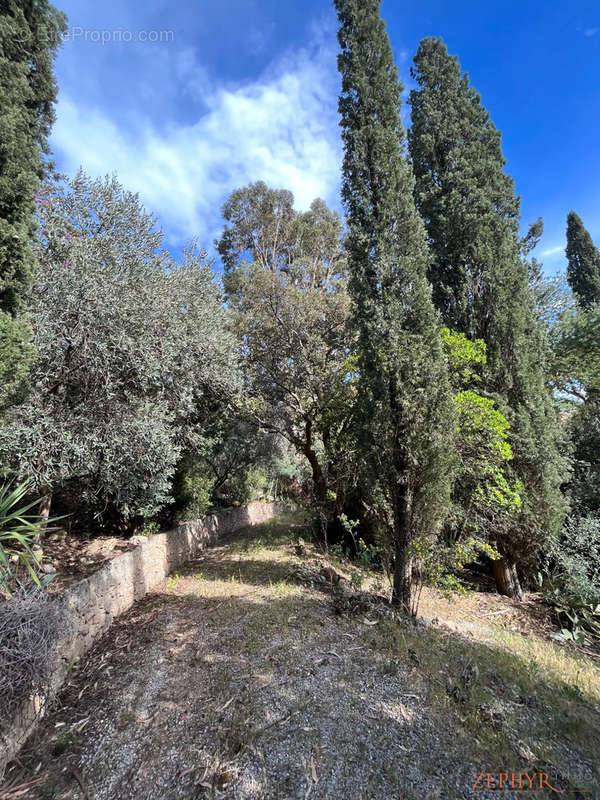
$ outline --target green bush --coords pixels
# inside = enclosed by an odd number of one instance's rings
[[[560,536],[553,544],[547,556],[543,571],[537,576],[544,601],[553,607],[562,629],[554,638],[579,644],[586,644],[591,636],[600,638],[600,518],[572,516],[566,520]]]
[[[548,557],[546,574],[552,577],[555,584],[559,584],[570,594],[580,597],[584,603],[600,603],[600,518],[571,516],[567,518],[559,538],[554,543]]]
[[[180,504],[181,510],[178,517],[183,521],[197,519],[205,515],[211,507],[212,503],[211,499],[213,484],[212,479],[208,476],[192,472],[187,474],[183,478],[178,500]]]
[[[268,482],[267,474],[265,468],[250,468],[242,475],[232,480],[230,486],[230,496],[234,504],[244,505],[251,502],[259,499],[264,496]]]
[[[31,480],[14,487],[7,483],[0,488],[0,594],[7,596],[22,584],[23,576],[28,577],[39,588],[50,580],[51,576],[40,577],[40,562],[32,548],[37,539],[44,533],[46,520],[42,520],[37,514],[31,513],[31,509],[39,504],[39,498],[29,502],[24,501],[31,488]]]
[[[160,532],[160,523],[156,520],[145,520],[139,531],[139,535],[150,537]]]

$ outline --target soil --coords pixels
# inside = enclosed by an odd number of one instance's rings
[[[111,536],[99,536],[89,540],[74,536],[62,531],[58,531],[45,536],[43,543],[43,563],[52,565],[56,570],[55,576],[48,585],[48,591],[53,594],[62,592],[72,584],[90,575],[99,569],[108,561],[124,552],[132,549],[136,546],[127,539]]]
[[[597,755],[600,750],[600,673],[590,660],[547,641],[541,608],[532,598],[521,606],[494,595],[474,592],[458,602],[426,590],[422,602],[423,619],[417,624],[395,616],[381,600],[382,588],[366,573],[360,591],[351,587],[351,566],[326,559],[314,546],[294,547],[302,522],[291,518],[241,531],[197,559],[124,615],[73,672],[54,709],[8,772],[0,798],[51,800],[166,800],[202,798],[297,800],[422,800],[426,798],[497,798],[498,791],[476,787],[477,775],[525,770],[545,773],[556,788],[584,798],[600,797]],[[500,796],[517,799],[521,793],[508,790]],[[556,797],[555,792],[541,790],[535,797]],[[576,687],[564,675],[578,675]]]

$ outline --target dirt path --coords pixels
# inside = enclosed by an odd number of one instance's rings
[[[542,701],[511,694],[505,679],[493,686],[493,669],[458,642],[454,633],[414,629],[365,611],[342,617],[334,613],[331,589],[326,583],[303,581],[297,576],[318,574],[319,559],[315,551],[299,560],[290,543],[299,530],[289,521],[240,532],[226,544],[210,550],[119,621],[81,664],[60,699],[61,707],[46,720],[36,742],[29,743],[23,767],[12,769],[4,796],[70,800],[162,800],[218,797],[247,799],[338,798],[345,800],[495,797],[499,794],[472,788],[478,772],[538,769],[537,754],[521,739],[530,734],[539,711],[541,726],[546,725]],[[582,704],[579,734],[588,745],[575,745],[572,737],[557,732],[550,779],[572,789],[574,779],[589,788],[598,777],[594,761],[595,743],[586,726],[597,733],[598,707],[584,695],[568,702]],[[491,694],[501,705],[480,711]],[[444,654],[441,663],[432,661],[436,650]],[[559,796],[550,791],[537,793],[535,797]],[[521,796],[508,790],[501,797]]]

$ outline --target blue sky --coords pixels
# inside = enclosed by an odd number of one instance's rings
[[[336,20],[327,0],[222,0],[216,3],[205,0],[106,0],[100,5],[84,0],[53,0],[69,15],[69,33],[57,59],[59,102],[52,144],[59,169],[71,174],[81,165],[92,175],[116,172],[126,187],[139,192],[146,206],[158,216],[171,248],[178,248],[195,235],[208,248],[219,231],[221,203],[232,189],[258,179],[293,190],[300,208],[317,195],[338,207],[341,148],[337,121]],[[384,0],[383,9],[402,80],[410,88],[409,67],[420,38],[439,34],[460,60],[503,134],[504,153],[522,199],[523,225],[542,215],[547,229],[536,253],[551,274],[564,267],[564,227],[567,212],[573,207],[600,244],[600,3],[596,0],[511,0],[489,3],[478,0]]]

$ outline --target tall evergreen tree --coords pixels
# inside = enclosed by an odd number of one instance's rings
[[[573,444],[573,470],[570,483],[571,504],[573,513],[584,516],[598,516],[600,510],[600,390],[593,376],[597,373],[598,335],[600,316],[600,253],[578,215],[573,210],[568,214],[566,232],[567,280],[576,298],[577,309],[574,315],[564,315],[563,322],[565,334],[558,342],[557,352],[575,373],[577,392],[584,401],[574,412],[570,421],[570,431]]]
[[[566,256],[568,261],[567,272],[567,279],[574,293],[581,308],[586,309],[600,302],[600,251],[596,248],[590,235],[584,226],[582,219],[572,210],[568,215],[566,235],[567,239]]]
[[[512,179],[504,173],[500,134],[493,124],[476,91],[469,84],[468,77],[461,74],[457,58],[449,56],[442,39],[428,38],[420,43],[412,72],[420,88],[410,93],[412,124],[408,134],[410,151],[415,177],[415,198],[418,209],[425,221],[433,256],[429,273],[435,302],[448,326],[473,338],[481,337],[484,317],[481,309],[489,300],[484,275],[491,260],[496,259],[506,233],[511,237],[517,234],[519,206]]]
[[[499,590],[520,595],[516,563],[525,571],[531,564],[545,538],[556,530],[564,513],[560,485],[564,467],[558,451],[558,422],[544,374],[546,344],[529,281],[528,265],[521,254],[527,250],[519,236],[519,199],[515,196],[513,180],[503,172],[504,163],[499,133],[455,57],[449,55],[442,39],[426,38],[419,45],[412,73],[419,87],[410,93],[412,125],[409,135],[410,153],[415,175],[415,202],[425,221],[433,259],[430,271],[435,300],[447,324],[460,332],[486,341],[487,359],[483,390],[494,397],[511,423],[512,468],[523,485],[524,510],[507,521],[505,532],[495,543],[504,558],[494,564]]]
[[[384,529],[392,541],[394,556],[393,600],[413,610],[413,545],[420,536],[435,530],[446,510],[450,468],[448,438],[453,431],[450,395],[438,324],[427,279],[428,255],[425,232],[413,201],[413,177],[405,156],[405,132],[400,118],[401,90],[390,44],[380,12],[380,0],[334,0],[340,22],[338,67],[343,81],[339,104],[344,149],[342,197],[347,214],[350,286],[359,338],[360,399],[362,410],[362,445]]]
[[[53,107],[57,90],[53,74],[53,60],[65,23],[65,17],[45,0],[5,0],[0,9],[0,171],[0,410],[19,398],[25,390],[30,355],[29,326],[23,313],[27,294],[33,280],[34,264],[31,243],[34,226],[34,197],[46,167],[47,140],[54,117]]]

